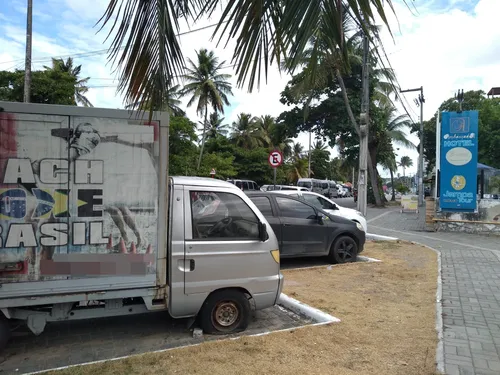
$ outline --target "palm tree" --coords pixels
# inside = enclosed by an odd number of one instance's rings
[[[180,85],[176,85],[168,89],[163,98],[159,98],[159,102],[156,106],[152,104],[152,98],[148,98],[147,100],[129,104],[125,106],[126,109],[151,110],[160,111],[164,111],[168,112],[172,116],[185,116],[185,111],[180,108],[180,105],[183,103],[179,100],[180,94]]]
[[[413,162],[411,158],[408,156],[402,156],[398,164],[398,166],[403,168],[403,177],[405,177],[405,172],[406,168],[413,166]]]
[[[392,193],[391,201],[395,201],[395,194],[394,175],[394,171],[398,170],[397,169],[397,165],[396,158],[393,148],[392,150],[386,158],[381,161],[381,164],[383,168],[389,170],[390,174]]]
[[[200,49],[197,53],[197,61],[196,65],[191,59],[188,59],[188,66],[186,69],[187,73],[182,76],[186,83],[182,92],[182,96],[191,96],[187,106],[189,107],[197,101],[197,112],[200,116],[204,116],[204,124],[202,134],[200,153],[197,166],[197,171],[200,167],[205,143],[205,137],[208,121],[208,110],[210,106],[215,113],[224,113],[224,105],[229,105],[228,95],[232,95],[231,84],[228,80],[232,77],[228,74],[221,74],[220,71],[225,62],[219,62],[213,51],[208,52],[206,49]]]
[[[57,59],[52,57],[52,67],[43,66],[46,69],[50,69],[67,73],[71,75],[75,80],[75,104],[81,104],[85,107],[93,107],[92,103],[86,98],[85,94],[89,91],[87,85],[90,77],[80,78],[80,76],[82,65],[73,66],[73,59],[69,56],[65,62],[62,58]]]
[[[252,117],[251,114],[243,113],[238,115],[237,120],[232,124],[233,130],[231,136],[234,143],[238,146],[246,149],[250,149],[263,146],[263,142],[262,139],[259,125],[256,118]]]
[[[208,126],[206,130],[206,139],[213,139],[219,136],[227,136],[229,132],[229,126],[223,123],[225,119],[220,117],[216,111],[210,114],[208,122]]]
[[[405,128],[409,128],[412,122],[407,115],[398,115],[397,110],[392,104],[387,104],[382,106],[383,113],[382,114],[382,118],[385,123],[384,125],[386,134],[389,139],[395,143],[410,149],[415,149],[416,147],[409,139],[408,141],[407,135],[404,131]]]
[[[298,142],[293,145],[291,159],[290,157],[291,167],[288,175],[288,179],[293,182],[297,182],[297,180],[306,176],[307,176],[308,166],[308,159],[304,155],[304,147]]]
[[[212,36],[219,35],[219,39],[225,37],[236,40],[233,57],[239,87],[247,83],[249,91],[259,85],[261,78],[267,77],[268,68],[273,60],[279,62],[286,56],[290,56],[292,60],[302,53],[312,36],[316,35],[320,25],[330,35],[329,43],[332,47],[343,46],[345,35],[342,28],[342,13],[344,6],[356,11],[352,12],[356,23],[364,25],[373,23],[378,15],[391,32],[386,12],[388,8],[394,13],[393,0],[345,0],[310,2],[302,0],[274,0],[263,2],[257,2],[250,0],[238,0],[227,2],[220,0],[211,0],[203,2],[195,0],[109,0],[109,5],[99,22],[102,30],[106,25],[110,25],[111,44],[109,50],[109,58],[120,72],[119,83],[119,91],[123,92],[127,103],[135,103],[155,95],[162,97],[167,88],[168,77],[180,76],[185,64],[179,41],[180,17],[198,19],[211,14],[220,6],[224,9]],[[164,81],[156,81],[157,76]]]
[[[308,48],[304,49],[302,53],[282,64],[283,68],[293,71],[296,67],[303,67],[303,79],[295,87],[294,95],[306,99],[305,108],[310,103],[313,94],[336,80],[339,84],[344,102],[353,130],[361,138],[360,127],[353,113],[344,80],[344,75],[350,73],[351,66],[361,64],[363,52],[362,45],[362,32],[354,30],[356,26],[351,11],[346,6],[342,6],[342,12],[339,12],[340,20],[337,30],[332,31],[332,20],[329,15],[327,6],[321,14],[316,32],[309,42]],[[377,84],[373,98],[377,103],[392,104],[389,95],[395,92],[395,76],[393,70],[382,67],[377,67],[376,58],[378,51],[375,47],[369,51],[370,76],[377,79]],[[373,189],[376,205],[382,205],[378,184],[378,174],[372,152],[368,154],[368,169]],[[336,33],[352,35],[340,45],[335,43]],[[374,35],[378,35],[377,27],[369,26]]]
[[[259,136],[263,145],[268,148],[272,148],[277,146],[273,144],[273,129],[275,126],[275,119],[271,115],[266,115],[255,119],[258,130]]]

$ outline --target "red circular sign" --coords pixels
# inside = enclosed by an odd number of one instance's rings
[[[283,155],[280,151],[276,150],[274,150],[269,154],[268,161],[271,167],[275,168],[280,166],[283,162]]]

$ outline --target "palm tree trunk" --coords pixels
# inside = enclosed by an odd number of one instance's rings
[[[205,140],[205,136],[207,124],[207,118],[208,106],[206,103],[205,108],[204,122],[203,126],[202,137],[201,143],[200,154],[197,167],[197,171],[200,169],[202,157],[204,149]]]
[[[378,182],[378,173],[376,167],[376,154],[372,159],[372,156],[370,152],[368,152],[368,164],[367,162],[369,174],[371,180],[372,188],[375,200],[375,205],[378,207],[382,207],[383,205],[380,193]],[[372,161],[372,160],[375,161],[375,166]]]
[[[390,171],[391,184],[392,194],[391,201],[395,201],[395,191],[394,180],[394,176],[392,168],[389,169]]]
[[[352,125],[355,129],[359,137],[360,133],[360,128],[357,123],[354,115],[351,108],[348,96],[347,97],[347,92],[343,78],[338,68],[337,68],[335,74],[336,72],[336,77],[339,82],[340,88],[341,86],[341,91],[346,108],[348,115]]]
[[[351,108],[344,81],[342,76],[338,68],[337,68],[335,72],[341,91],[349,118],[358,135],[361,136],[360,128],[357,123],[354,115]],[[378,187],[378,183],[377,176],[373,167],[370,154],[368,151],[368,159],[367,163],[369,175],[371,179],[373,192],[375,197],[376,206],[378,207],[382,206],[382,203]]]

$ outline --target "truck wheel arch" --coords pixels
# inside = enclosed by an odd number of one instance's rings
[[[228,288],[223,288],[212,291],[206,298],[197,315],[197,319],[204,331],[211,334],[229,334],[244,331],[248,326],[254,306],[252,306],[252,296],[247,290],[241,287],[232,287]],[[217,315],[215,308],[217,305],[221,306],[226,304],[231,305],[236,317],[234,322],[225,327],[218,324],[217,319],[213,314]],[[224,301],[224,295],[228,296],[227,301]],[[222,315],[221,320],[226,319]]]

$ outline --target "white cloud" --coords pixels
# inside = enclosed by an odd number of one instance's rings
[[[394,16],[389,16],[395,39],[395,44],[385,30],[383,36],[384,44],[403,89],[423,86],[426,100],[424,107],[424,119],[428,119],[434,114],[441,102],[449,98],[459,89],[469,90],[476,89],[486,90],[500,84],[498,76],[500,49],[500,29],[496,27],[496,18],[500,11],[500,0],[479,0],[473,11],[467,12],[459,9],[471,8],[471,2],[463,0],[448,1],[447,8],[437,6],[443,1],[433,0],[414,1],[416,10],[410,11],[398,1],[395,6],[399,21],[399,27]],[[89,97],[96,106],[115,108],[123,107],[121,97],[115,93],[116,83],[105,54],[81,55],[77,53],[106,49],[110,42],[103,43],[106,36],[106,30],[96,35],[97,30],[94,26],[108,5],[108,0],[45,0],[46,8],[36,7],[35,20],[48,15],[59,21],[54,25],[59,31],[58,35],[51,34],[44,28],[37,29],[38,22],[34,22],[33,60],[38,61],[37,68],[44,64],[50,64],[50,56],[71,55],[75,57],[75,63],[83,65],[82,75],[91,77]],[[233,90],[235,95],[231,100],[234,107],[226,120],[231,123],[240,112],[249,112],[255,115],[278,115],[286,108],[279,101],[279,95],[290,77],[281,77],[274,66],[269,72],[268,81],[250,95],[245,88]],[[0,69],[23,67],[25,35],[25,16],[19,13],[16,23],[4,11],[0,16]],[[224,41],[218,48],[215,42],[210,40],[214,27],[188,34],[180,37],[185,56],[194,59],[196,50],[203,48],[215,50],[220,59],[230,65],[235,42],[231,41],[224,49]],[[211,19],[205,19],[190,27],[185,22],[181,24],[181,31],[207,26],[215,23],[220,15],[219,9]],[[407,93],[407,106],[414,121],[418,121],[419,109],[412,103],[418,93]],[[416,164],[418,154],[414,151],[400,150],[399,156],[406,154],[411,156]],[[194,120],[198,119],[194,108],[188,108],[187,113]],[[298,140],[307,147],[308,135],[303,133]],[[409,138],[415,143],[419,142],[412,134]],[[414,167],[407,172],[412,173],[416,171]],[[229,74],[234,72],[230,69],[225,69]],[[231,80],[236,85],[236,77]]]

